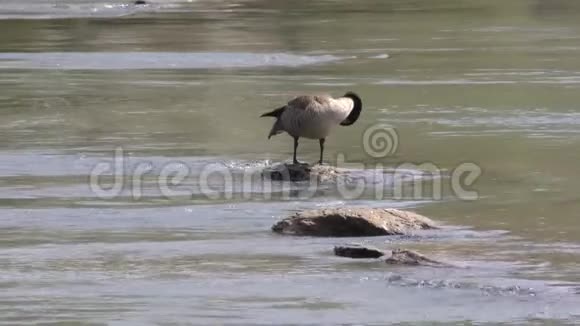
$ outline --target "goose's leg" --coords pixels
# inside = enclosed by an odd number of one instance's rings
[[[298,137],[294,137],[294,147],[293,160],[293,164],[299,164],[299,162],[297,160],[296,156],[298,144]]]
[[[321,164],[323,164],[323,156],[324,148],[325,138],[321,138],[320,140],[319,138],[320,150],[320,159],[318,163]]]

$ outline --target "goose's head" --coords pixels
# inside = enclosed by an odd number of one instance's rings
[[[359,117],[362,110],[362,102],[361,98],[355,93],[350,91],[343,95],[344,98],[348,98],[352,100],[353,102],[353,108],[345,120],[343,120],[340,124],[343,126],[347,126],[351,125],[357,121]]]

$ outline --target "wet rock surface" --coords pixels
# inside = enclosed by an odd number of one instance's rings
[[[336,256],[358,259],[364,258],[373,259],[388,256],[384,262],[388,264],[399,265],[412,265],[416,266],[419,265],[428,266],[449,267],[453,265],[431,259],[415,251],[397,248],[391,251],[390,255],[382,250],[372,247],[367,247],[356,244],[350,244],[352,245],[340,246],[335,246],[334,251]]]
[[[385,255],[385,252],[379,249],[372,247],[367,247],[360,245],[354,244],[344,246],[334,246],[334,252],[336,256],[353,258],[357,259],[366,258],[379,258]]]
[[[414,230],[431,229],[437,228],[434,222],[428,218],[412,212],[389,208],[385,209],[367,208],[333,208],[329,209],[308,210],[297,213],[276,223],[272,228],[273,231],[282,234],[302,236],[341,237],[352,237],[398,235],[408,234]]]
[[[277,181],[289,181],[293,182],[308,181],[315,179],[320,182],[333,181],[343,172],[334,167],[325,165],[310,165],[306,163],[296,164],[292,164],[282,163],[265,168],[262,172],[262,176]]]
[[[438,266],[452,266],[449,264],[445,263],[434,260],[427,257],[415,251],[404,249],[399,248],[392,250],[390,258],[389,256],[385,261],[387,264],[410,265]]]

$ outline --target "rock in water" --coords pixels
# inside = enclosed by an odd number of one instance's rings
[[[334,246],[334,252],[336,256],[346,257],[358,259],[361,258],[379,258],[385,255],[385,253],[377,248],[370,247],[366,247],[356,244],[351,245],[343,246]]]
[[[308,181],[315,177],[319,182],[331,181],[336,179],[340,172],[334,167],[323,165],[317,165],[311,166],[305,163],[299,164],[290,164],[284,163],[265,168],[262,172],[262,175],[276,181],[290,181],[294,182],[303,181]]]
[[[390,257],[389,257],[384,261],[388,264],[399,265],[419,265],[428,266],[451,267],[452,265],[434,260],[414,251],[403,249],[393,249]],[[364,258],[374,259],[382,257],[386,255],[386,253],[377,248],[364,246],[356,244],[341,246],[335,246],[334,251],[336,256],[353,258],[357,259]]]
[[[334,208],[328,209],[310,210],[299,212],[292,216],[284,219],[275,224],[272,228],[273,231],[282,234],[305,236],[336,237],[354,237],[369,236],[402,235],[410,233],[411,230],[430,229],[435,229],[437,228],[434,222],[428,218],[412,212],[395,209],[351,208]]]
[[[384,261],[389,264],[414,265],[439,266],[451,266],[451,265],[427,258],[427,257],[417,252],[409,250],[403,249],[394,249],[391,256]]]

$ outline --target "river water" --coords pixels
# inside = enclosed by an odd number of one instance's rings
[[[571,0],[311,1],[157,1],[138,7],[118,1],[60,0],[0,0],[0,324],[111,325],[412,323],[417,324],[574,324],[580,322],[580,173],[580,3]],[[292,139],[283,134],[266,140],[273,120],[257,117],[301,93],[341,94],[352,89],[363,98],[364,110],[356,125],[338,128],[327,140],[326,161],[347,167],[367,181],[364,193],[348,197],[331,183],[312,190],[305,184],[264,184],[255,172],[267,165],[291,159]],[[349,239],[289,238],[270,233],[274,222],[298,210],[345,205],[412,209],[441,223],[444,229],[405,237]],[[384,248],[408,247],[433,258],[456,264],[456,268],[405,267],[333,257],[332,246],[357,241]],[[389,128],[391,150],[385,155],[369,154],[364,133],[374,126]],[[410,184],[421,191],[397,194],[392,176],[399,171],[411,172]],[[318,159],[318,142],[302,140],[298,158],[312,163]],[[457,181],[471,197],[467,198],[453,186],[453,171],[464,168],[480,171]]]

